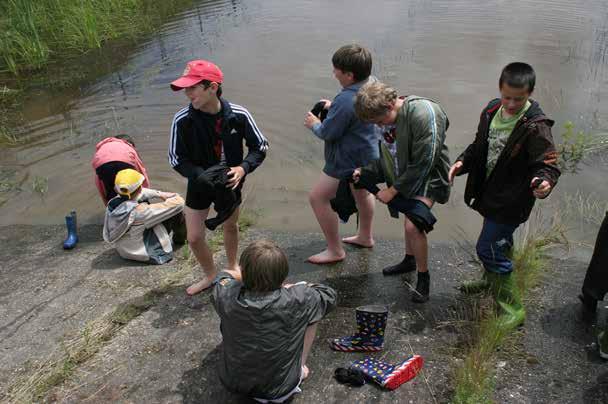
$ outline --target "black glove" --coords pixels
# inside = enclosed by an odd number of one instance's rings
[[[313,107],[310,112],[318,118],[319,118],[321,122],[325,119],[328,113],[328,111],[325,107],[325,102],[323,101],[318,101]]]

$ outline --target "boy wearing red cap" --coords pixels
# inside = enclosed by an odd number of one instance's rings
[[[223,73],[215,64],[204,60],[189,61],[182,76],[170,84],[174,92],[184,89],[190,104],[175,114],[171,127],[168,157],[172,167],[188,180],[185,214],[189,244],[204,272],[202,279],[189,287],[186,292],[190,295],[194,295],[210,287],[217,273],[212,254],[206,241],[203,223],[208,218],[210,205],[215,202],[215,195],[201,191],[204,171],[215,165],[224,164],[229,168],[227,186],[235,192],[240,203],[242,186],[245,176],[255,170],[264,160],[268,147],[268,142],[257,126],[251,114],[242,106],[231,103],[222,98]],[[224,242],[229,270],[237,270],[238,227],[237,223],[239,212],[238,206],[235,211],[223,224]],[[243,142],[247,145],[248,152],[244,157]]]

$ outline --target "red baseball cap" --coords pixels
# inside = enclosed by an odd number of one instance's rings
[[[221,84],[223,80],[223,74],[219,67],[209,61],[203,60],[194,60],[187,63],[187,65],[181,77],[171,83],[171,87],[175,92],[195,85],[204,80],[215,82]]]

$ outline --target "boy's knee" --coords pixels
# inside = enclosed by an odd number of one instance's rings
[[[320,203],[322,199],[320,195],[316,192],[313,190],[314,191],[310,191],[308,195],[309,204],[312,205],[318,204]]]
[[[201,229],[202,230],[194,231],[188,231],[187,234],[187,240],[190,245],[195,245],[205,241],[205,231]]]
[[[410,220],[406,219],[404,224],[405,230],[406,235],[413,237],[419,236],[423,234],[414,223],[413,224]]]

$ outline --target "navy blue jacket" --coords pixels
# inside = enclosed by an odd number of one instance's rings
[[[193,180],[197,178],[208,168],[221,162],[214,150],[215,128],[216,116],[194,109],[191,104],[175,114],[171,127],[168,157],[171,166],[183,176]],[[247,174],[253,171],[261,164],[265,157],[268,149],[268,142],[257,126],[252,116],[244,107],[231,103],[221,98],[221,107],[222,125],[220,133],[226,165],[230,167],[241,166]],[[247,146],[248,152],[244,158],[243,140]]]

